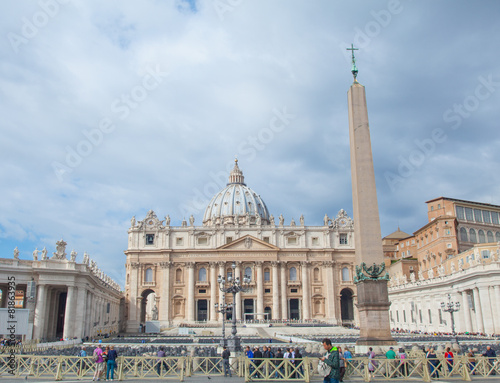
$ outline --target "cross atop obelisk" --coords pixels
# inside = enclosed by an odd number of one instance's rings
[[[352,67],[351,71],[353,75],[354,79],[354,82],[357,82],[357,78],[358,70],[356,64],[354,53],[355,50],[359,50],[359,48],[354,48],[354,46],[355,45],[351,44],[351,48],[346,48],[346,50],[350,50],[352,55]]]

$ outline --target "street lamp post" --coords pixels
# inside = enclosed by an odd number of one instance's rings
[[[457,343],[458,343],[458,340],[456,336],[455,329],[454,316],[454,312],[456,312],[460,310],[460,302],[452,302],[451,299],[451,294],[448,294],[448,301],[447,303],[443,302],[441,302],[441,307],[442,311],[447,312],[449,312],[451,316],[452,336],[452,337],[451,341]]]
[[[248,286],[250,282],[250,277],[245,275],[242,282],[239,277],[240,276],[235,276],[236,265],[234,261],[231,266],[233,271],[232,272],[232,276],[227,277],[227,282],[228,286],[226,288],[226,280],[224,276],[219,275],[217,281],[218,282],[220,291],[224,293],[231,293],[233,296],[233,302],[231,306],[232,318],[232,326],[231,335],[228,339],[228,344],[230,351],[235,352],[241,351],[241,339],[237,336],[236,317],[235,309],[236,303],[236,297],[237,293],[247,291]]]
[[[223,314],[222,325],[222,339],[221,346],[224,347],[226,346],[225,329],[225,318],[226,314],[232,310],[232,304],[229,304],[223,303],[220,307],[218,303],[215,304],[216,311]]]

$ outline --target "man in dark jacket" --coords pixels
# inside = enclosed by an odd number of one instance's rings
[[[324,357],[319,359],[331,367],[331,371],[328,375],[324,377],[324,383],[339,383],[340,373],[340,362],[339,353],[337,347],[332,346],[330,339],[324,338],[322,342],[324,349],[329,353]]]
[[[232,376],[230,365],[230,352],[224,345],[222,354],[224,373],[224,377],[227,377],[229,374],[229,377],[233,377]]]
[[[264,357],[263,356],[263,355],[259,348],[260,347],[255,347],[254,350],[254,363],[256,367],[257,371],[255,376],[257,377],[261,377],[261,374],[259,373],[262,373],[260,365],[262,364],[262,360],[258,360]]]
[[[496,352],[490,347],[492,346],[487,346],[486,352],[482,354],[482,356],[490,358],[488,359],[491,371],[491,375],[495,375],[496,373],[494,368],[493,370],[493,366],[495,362],[496,356]]]

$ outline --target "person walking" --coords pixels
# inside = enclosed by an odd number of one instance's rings
[[[339,383],[340,375],[340,362],[339,353],[337,347],[332,346],[330,339],[326,338],[322,340],[323,348],[328,352],[324,357],[320,358],[321,361],[331,368],[331,369],[328,375],[324,376],[323,383]]]
[[[388,359],[386,375],[386,377],[390,377],[393,372],[396,368],[396,353],[393,348],[392,345],[386,353],[386,359]]]
[[[494,368],[493,368],[495,361],[496,356],[496,352],[490,347],[492,346],[487,346],[486,352],[482,354],[482,356],[490,358],[488,360],[489,368],[491,371],[491,375],[496,375],[496,372]]]
[[[253,354],[254,358],[254,363],[256,367],[257,371],[255,375],[257,377],[261,378],[263,373],[263,371],[261,371],[261,367],[263,360],[262,362],[263,355],[259,348],[260,347],[255,347],[254,350]]]
[[[118,356],[116,350],[114,350],[114,346],[112,344],[107,354],[107,365],[106,380],[109,381],[113,381],[114,379],[114,372],[116,365],[116,360]]]
[[[439,361],[437,358],[437,356],[434,351],[434,348],[430,348],[426,355],[426,358],[430,361],[428,362],[430,373],[431,371],[431,378],[435,378],[439,379],[439,368],[438,370]]]
[[[369,350],[367,354],[368,358],[369,358],[368,367],[370,374],[371,377],[373,377],[374,372],[377,365],[377,361],[376,363],[375,358],[376,355],[372,347],[369,347]]]
[[[343,378],[345,374],[345,361],[344,352],[343,352],[341,347],[338,347],[339,355],[339,374],[340,372],[339,381],[342,382],[343,382]]]
[[[398,356],[400,360],[400,366],[399,368],[401,376],[406,377],[408,376],[408,367],[407,356],[404,349],[403,348],[399,348],[398,352]]]
[[[226,349],[228,348],[225,345],[223,348],[222,356],[224,372],[224,377],[228,377],[226,376],[232,377],[232,374],[230,366],[230,351]]]
[[[160,347],[159,351],[157,353],[157,357],[158,359],[156,367],[158,375],[161,376],[161,368],[163,364],[163,367],[166,367],[166,362],[162,359],[165,358],[166,354],[163,347]]]
[[[448,371],[450,372],[450,376],[453,369],[454,357],[454,355],[450,348],[451,347],[447,347],[444,356],[447,362]]]
[[[471,347],[470,349],[469,347],[467,355],[468,361],[469,370],[472,372],[472,375],[475,375],[475,368],[476,362],[475,355]]]
[[[98,344],[97,348],[94,350],[93,355],[93,359],[95,363],[95,367],[96,366],[93,378],[93,381],[99,381],[102,374],[104,370],[104,364],[103,351],[100,344]]]

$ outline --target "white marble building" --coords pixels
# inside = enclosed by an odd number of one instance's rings
[[[281,214],[276,220],[268,210],[262,198],[244,183],[244,177],[236,162],[226,187],[215,195],[205,210],[202,225],[196,227],[193,216],[178,227],[170,226],[170,216],[161,221],[152,210],[138,223],[133,217],[129,231],[126,267],[127,330],[136,332],[140,324],[153,317],[151,310],[156,306],[159,321],[166,326],[173,323],[216,322],[223,315],[216,312],[215,303],[232,303],[232,296],[223,296],[216,281],[219,275],[242,277],[247,274],[251,278],[250,291],[236,295],[236,319],[320,320],[336,323],[355,323],[358,317],[355,308],[356,291],[353,283],[354,239],[353,222],[342,209],[335,218],[324,217],[322,226],[307,226],[303,216],[286,224]],[[234,271],[231,266],[234,261],[236,267]]]
[[[448,303],[448,294],[451,294],[452,302],[460,302],[460,310],[454,314],[455,326],[455,332],[476,332],[490,334],[500,334],[500,241],[499,243],[479,244],[468,250],[447,259],[441,264],[436,273],[424,273],[420,271],[418,276],[412,274],[411,281],[396,275],[391,279],[389,291],[389,298],[392,303],[390,310],[391,328],[431,332],[452,332],[450,314],[441,310],[441,302]]]
[[[62,240],[57,242],[57,251],[50,256],[45,248],[41,251],[35,250],[33,254],[33,260],[19,260],[19,252],[16,246],[13,259],[0,258],[0,287],[1,295],[0,308],[8,308],[8,281],[15,281],[16,299],[17,308],[30,310],[27,339],[54,340],[64,339],[92,337],[99,334],[117,333],[123,325],[121,318],[123,314],[123,296],[117,283],[101,271],[85,252],[82,263],[76,262],[77,254],[73,249],[68,260],[65,251],[66,243]]]

